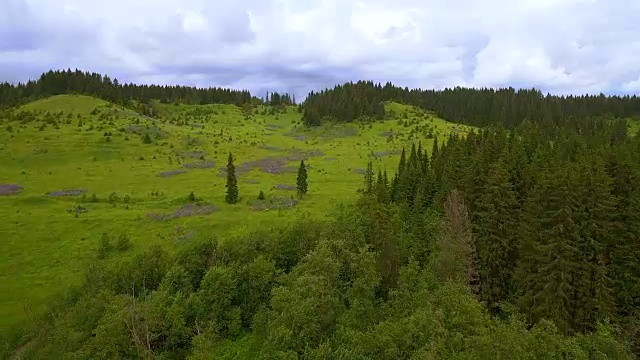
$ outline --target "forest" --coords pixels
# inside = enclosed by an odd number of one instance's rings
[[[318,92],[311,92],[300,108],[303,113],[303,121],[310,126],[316,126],[326,121],[343,121],[348,122],[360,119],[381,119],[385,115],[382,101],[395,101],[433,111],[439,116],[453,122],[482,127],[499,123],[507,129],[512,129],[525,121],[539,123],[543,129],[548,130],[567,122],[576,122],[585,117],[627,118],[640,115],[640,98],[636,96],[607,96],[603,95],[563,96],[544,95],[538,89],[522,89],[516,90],[512,88],[490,89],[457,88],[440,90],[411,89],[398,87],[388,83],[383,86],[369,81],[360,81],[356,83],[348,83]]]
[[[544,96],[537,90],[489,89],[412,90],[362,81],[311,94],[299,107],[307,127],[327,122],[385,118],[384,101],[392,100],[428,109],[451,121],[478,126],[478,130],[437,139],[429,150],[418,140],[402,149],[396,169],[378,168],[368,161],[357,203],[336,205],[334,211],[321,219],[302,214],[291,225],[272,224],[246,234],[224,237],[207,232],[185,244],[176,254],[156,245],[113,262],[89,263],[81,282],[53,299],[46,314],[33,320],[12,342],[21,345],[22,357],[42,359],[465,359],[632,359],[640,356],[640,166],[640,134],[628,134],[626,118],[640,115],[640,101],[637,97],[593,96],[566,97]],[[296,104],[292,96],[274,93],[265,100],[252,98],[250,92],[221,89],[125,85],[96,74],[63,71],[46,73],[36,82],[0,86],[1,106],[15,105],[32,98],[66,92],[90,94],[121,104],[139,102],[231,103],[242,106],[259,101],[275,106]],[[227,203],[237,202],[237,185],[231,153],[227,165]],[[303,194],[314,183],[301,160],[296,188]],[[104,234],[107,247],[111,234]]]
[[[463,136],[451,135],[442,146],[436,142],[430,153],[418,143],[401,154],[396,173],[390,175],[369,164],[358,203],[338,207],[327,221],[301,216],[292,226],[267,228],[239,238],[221,239],[214,236],[190,244],[174,257],[158,246],[110,267],[98,263],[87,269],[84,283],[59,298],[34,330],[29,355],[36,358],[257,358],[261,359],[536,358],[631,358],[639,353],[640,315],[640,198],[638,190],[640,136],[621,136],[611,122],[588,120],[578,131],[558,128],[554,136],[545,135],[534,123],[524,123],[512,132],[498,127]]]

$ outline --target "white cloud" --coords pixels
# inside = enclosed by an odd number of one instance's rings
[[[0,80],[25,80],[51,68],[69,67],[108,73],[128,81],[245,87],[255,92],[270,90],[294,91],[300,96],[311,90],[350,80],[368,79],[411,87],[492,86],[536,87],[556,93],[632,92],[640,90],[640,23],[636,18],[640,11],[640,3],[624,0],[514,0],[510,1],[438,0],[257,0],[237,1],[185,0],[180,2],[164,0],[3,0],[3,11],[0,15]]]

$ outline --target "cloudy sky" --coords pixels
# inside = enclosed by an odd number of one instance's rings
[[[411,87],[438,88],[458,86],[495,87],[503,86],[534,87],[553,93],[640,93],[640,1],[630,0],[314,0],[0,0],[0,81],[24,81],[52,68],[73,68],[109,74],[127,82],[246,88],[260,96],[267,90],[287,91],[303,97],[310,90],[323,88],[347,81],[365,79]]]

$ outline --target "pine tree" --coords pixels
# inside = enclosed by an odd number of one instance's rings
[[[506,300],[512,291],[512,272],[516,265],[516,231],[518,227],[518,204],[507,172],[499,162],[490,167],[485,186],[477,203],[473,224],[480,274],[481,296],[491,310],[496,310],[500,303]]]
[[[307,178],[307,174],[306,167],[303,160],[302,159],[297,173],[297,189],[300,196],[307,194],[308,187]]]
[[[522,295],[518,300],[524,313],[528,314],[534,323],[544,318],[554,322],[563,333],[569,333],[572,328],[573,297],[575,289],[574,279],[579,268],[577,260],[578,250],[577,246],[579,231],[573,217],[575,212],[574,197],[568,185],[568,179],[559,165],[550,169],[544,169],[540,182],[532,191],[532,195],[526,202],[521,227],[523,231],[521,239],[520,255],[521,259],[517,270],[519,286]]]
[[[582,159],[578,164],[573,172],[573,184],[576,195],[576,209],[574,218],[579,229],[580,236],[577,244],[580,269],[576,278],[572,321],[574,329],[579,331],[593,330],[598,322],[611,317],[613,310],[613,283],[609,276],[609,265],[611,258],[611,251],[615,242],[615,234],[613,224],[614,217],[615,199],[611,192],[611,178],[604,172],[604,164],[600,163],[594,155]]]
[[[367,168],[365,174],[365,193],[370,195],[373,191],[374,187],[373,177],[374,179],[373,165],[371,161],[370,160],[367,164]],[[381,180],[381,175],[380,173],[378,179]]]
[[[395,176],[392,181],[391,190],[391,201],[395,202],[406,201],[406,190],[403,186],[405,183],[404,179],[406,172],[407,165],[405,149],[403,147],[398,165],[398,169]]]
[[[230,204],[236,204],[239,200],[239,193],[237,183],[237,179],[235,173],[235,167],[233,163],[233,157],[230,152],[228,158],[227,171],[227,175],[226,192],[225,201]]]

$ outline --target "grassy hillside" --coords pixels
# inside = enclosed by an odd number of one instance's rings
[[[328,125],[312,129],[302,128],[299,114],[293,106],[280,113],[268,108],[256,108],[250,116],[234,105],[208,105],[196,106],[156,104],[162,118],[149,118],[92,97],[61,95],[33,102],[15,110],[12,119],[0,119],[0,187],[6,194],[0,196],[0,234],[0,289],[0,328],[7,329],[41,309],[48,297],[77,281],[80,273],[92,261],[109,261],[132,254],[156,242],[170,249],[206,234],[217,233],[221,238],[249,231],[263,223],[290,221],[295,214],[307,213],[313,216],[323,216],[337,203],[353,200],[363,182],[363,174],[367,161],[374,160],[374,168],[386,168],[393,172],[399,149],[412,140],[422,139],[423,147],[432,148],[431,134],[442,138],[451,131],[467,131],[464,127],[446,122],[422,111],[398,104],[386,104],[397,118],[368,125]],[[232,206],[224,203],[225,185],[224,169],[229,151],[234,154],[242,202]],[[103,260],[98,258],[98,249],[103,232],[114,238],[127,235],[133,247],[126,251],[110,250]],[[295,184],[296,170],[301,158],[309,165],[309,195],[300,200],[289,187]],[[268,200],[258,204],[255,199],[262,189]],[[142,142],[147,133],[152,140],[149,145]],[[192,191],[198,200],[188,199]],[[203,206],[184,207],[196,202]]]

